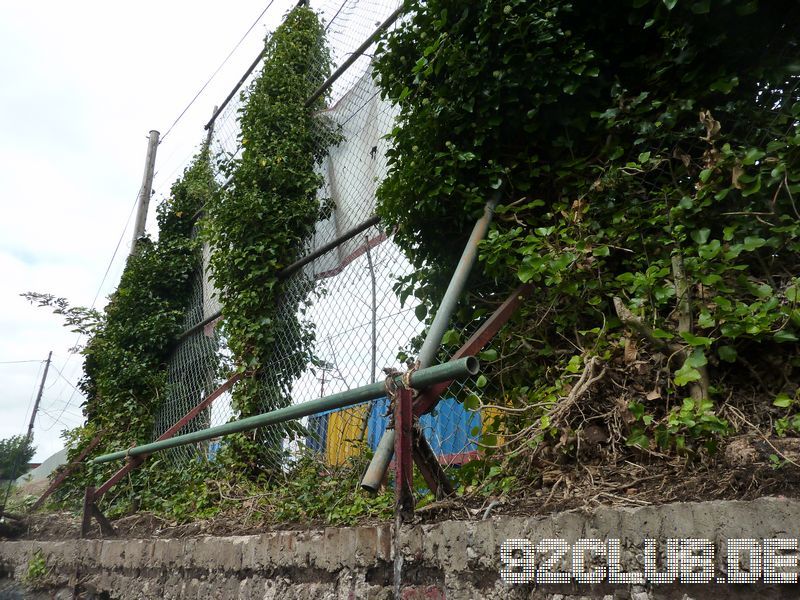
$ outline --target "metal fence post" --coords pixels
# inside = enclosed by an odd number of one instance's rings
[[[414,504],[413,489],[412,427],[413,415],[412,409],[413,399],[412,391],[402,386],[398,390],[395,400],[395,494],[396,505],[395,509],[403,522],[411,518]]]

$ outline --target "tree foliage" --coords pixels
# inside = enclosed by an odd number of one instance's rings
[[[30,438],[26,436],[19,435],[0,440],[0,480],[7,481],[21,476],[26,470],[26,466],[35,453],[35,449]]]
[[[441,292],[439,270],[451,268],[472,224],[493,189],[501,190],[503,199],[493,229],[481,248],[482,276],[504,288],[532,281],[537,290],[518,321],[500,337],[506,367],[501,381],[509,402],[551,404],[567,394],[569,377],[593,354],[608,362],[627,337],[644,337],[649,352],[666,352],[672,380],[655,403],[628,392],[634,422],[627,432],[639,447],[684,445],[694,437],[706,440],[726,432],[727,424],[715,416],[713,399],[722,397],[731,378],[750,367],[770,381],[761,394],[795,393],[798,380],[800,214],[796,200],[800,191],[800,48],[797,29],[798,3],[725,0],[635,0],[612,3],[526,2],[522,0],[473,3],[432,0],[406,2],[410,15],[382,44],[376,66],[383,94],[400,106],[400,117],[391,137],[390,172],[379,193],[381,215],[398,228],[397,240],[418,270],[405,285],[432,303]],[[669,394],[688,399],[670,408]],[[783,374],[778,382],[766,373],[773,369]]]

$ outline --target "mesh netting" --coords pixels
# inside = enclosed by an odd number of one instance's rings
[[[284,283],[284,322],[292,326],[278,328],[281,349],[263,369],[262,402],[264,409],[281,404],[279,399],[268,397],[272,391],[296,404],[379,381],[385,377],[384,369],[404,368],[399,359],[425,327],[415,313],[417,304],[413,297],[402,304],[393,289],[398,279],[413,270],[387,232],[374,225],[305,265]],[[393,127],[396,110],[381,99],[370,69],[372,46],[329,88],[327,108],[322,114],[338,126],[343,140],[331,148],[317,169],[325,180],[318,197],[332,200],[335,208],[330,218],[319,223],[306,251],[310,253],[347,233],[374,214],[376,188],[386,175],[387,134]],[[209,320],[221,309],[208,276],[209,251],[207,247],[194,279],[194,292],[184,325],[187,330],[205,323],[181,340],[169,365],[169,393],[157,415],[154,438],[161,434],[224,381],[231,364],[224,339],[219,332],[218,321]],[[301,454],[317,457],[329,470],[347,464],[348,460],[375,448],[387,424],[388,400],[382,399],[260,430],[258,440],[274,449],[275,468],[285,468]],[[474,380],[450,388],[434,411],[420,419],[424,432],[442,465],[459,465],[477,455],[485,415],[465,409],[462,399],[477,388]],[[311,5],[323,15],[335,67],[342,64],[400,4],[394,0],[338,0]],[[225,181],[225,165],[239,154],[241,147],[237,118],[247,94],[236,95],[215,120],[211,147],[219,168],[218,181]],[[227,391],[181,429],[183,433],[221,424],[238,416]],[[222,439],[174,449],[166,453],[176,466],[199,457],[212,460],[226,441]],[[298,338],[311,339],[310,352],[298,356]],[[290,371],[300,373],[293,381],[278,380],[275,374]],[[480,324],[475,321],[459,337],[463,340]]]

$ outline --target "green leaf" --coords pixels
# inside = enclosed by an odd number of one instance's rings
[[[762,247],[766,244],[766,240],[760,237],[754,236],[745,237],[744,244],[744,248],[748,251],[752,251]]]
[[[662,329],[657,328],[653,330],[653,336],[657,339],[661,339],[668,340],[673,339],[674,335],[671,333]]]
[[[697,323],[698,327],[705,329],[709,329],[715,326],[715,320],[707,310],[703,310],[698,317]]]
[[[526,283],[532,279],[539,271],[531,265],[523,262],[519,267],[517,272],[517,276],[522,283]]]
[[[644,415],[645,409],[644,405],[638,402],[631,402],[628,406],[629,410],[635,419],[640,420]]]
[[[706,228],[701,229],[692,231],[691,234],[691,238],[696,244],[701,245],[706,244],[710,234],[710,229]]]
[[[497,350],[493,349],[488,349],[478,353],[478,357],[481,361],[490,362],[497,360],[498,356]]]
[[[787,408],[793,404],[793,400],[788,394],[784,393],[779,393],[773,401],[773,405],[780,408]]]
[[[634,428],[627,437],[626,441],[626,445],[630,447],[638,447],[645,450],[649,448],[650,440],[641,428]]]
[[[425,304],[421,304],[416,307],[414,312],[416,316],[419,321],[424,321],[427,315],[427,308]]]
[[[581,371],[582,365],[582,359],[580,355],[575,355],[571,357],[571,358],[565,370],[570,373],[577,373]]]
[[[675,373],[674,380],[675,384],[679,386],[684,386],[691,382],[701,380],[701,375],[698,370],[686,363]]]
[[[459,343],[461,338],[460,332],[454,329],[450,329],[443,334],[442,341],[442,345],[455,345]]]
[[[798,337],[793,332],[785,330],[780,330],[773,335],[773,337],[776,341],[781,343],[786,342],[794,342],[798,341]]]
[[[664,4],[670,12],[676,5],[677,3],[677,0],[662,0]]]
[[[694,346],[704,346],[708,347],[712,344],[713,340],[709,337],[697,336],[689,332],[681,332],[680,335],[689,345]]]
[[[645,163],[646,162],[650,159],[651,154],[648,150],[647,152],[640,153],[638,157],[638,161],[641,163]]]
[[[707,364],[707,360],[704,353],[701,349],[697,348],[688,357],[681,368],[675,372],[674,380],[676,385],[683,386],[691,382],[701,380],[701,374],[697,369]]]
[[[476,386],[481,389],[487,386],[488,380],[486,376],[482,374],[477,378],[476,382]]]
[[[762,151],[756,148],[752,148],[747,151],[745,156],[742,161],[742,165],[751,165],[755,164],[758,160],[762,159],[766,154]]]
[[[742,197],[748,197],[760,191],[762,182],[761,180],[761,176],[759,175],[752,186],[742,191]]]
[[[719,253],[721,249],[721,241],[715,239],[710,242],[699,247],[698,250],[698,255],[705,260],[710,260],[716,257]]]
[[[707,365],[707,360],[704,352],[699,348],[695,348],[691,354],[687,358],[685,362],[692,367],[701,367]]]
[[[605,257],[610,255],[610,251],[608,246],[599,246],[592,249],[592,256]]]
[[[479,395],[473,393],[465,398],[463,404],[466,410],[475,411],[479,409],[481,405],[481,400]]]
[[[731,363],[735,363],[737,359],[737,352],[735,348],[726,344],[725,346],[720,346],[717,350],[720,359],[726,362]]]

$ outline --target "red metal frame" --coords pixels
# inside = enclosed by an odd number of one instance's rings
[[[412,453],[413,395],[411,390],[404,387],[400,387],[395,398],[395,415],[394,424],[396,433],[395,442],[395,489],[396,511],[403,519],[413,513],[413,460]]]
[[[95,436],[76,458],[67,465],[51,483],[30,508],[28,512],[32,512],[39,508],[50,495],[71,475],[89,454],[100,442],[104,431],[100,430]]]
[[[457,360],[466,356],[477,354],[499,331],[508,321],[517,309],[531,294],[533,290],[533,284],[524,284],[516,289],[473,335],[469,339],[465,344],[454,353],[450,360]],[[413,411],[415,416],[420,416],[432,410],[438,402],[442,393],[451,385],[452,381],[440,383],[430,387],[419,395],[414,403]]]
[[[85,493],[81,531],[82,537],[87,535],[92,516],[100,523],[103,534],[113,535],[113,528],[97,506],[96,502],[131,471],[143,463],[147,455],[133,457],[98,488],[87,488]],[[238,381],[242,378],[243,374],[237,373],[230,378],[207,397],[190,410],[160,436],[157,441],[165,440],[172,437],[190,421],[198,415],[220,396],[227,391]]]
[[[237,373],[224,383],[206,398],[199,403],[182,417],[173,425],[164,432],[156,441],[161,441],[172,437],[190,421],[211,404],[214,400],[227,391],[243,376]],[[95,500],[99,499],[132,470],[139,466],[147,456],[138,456],[131,458],[129,456],[129,461],[105,482],[95,490],[94,495]]]

